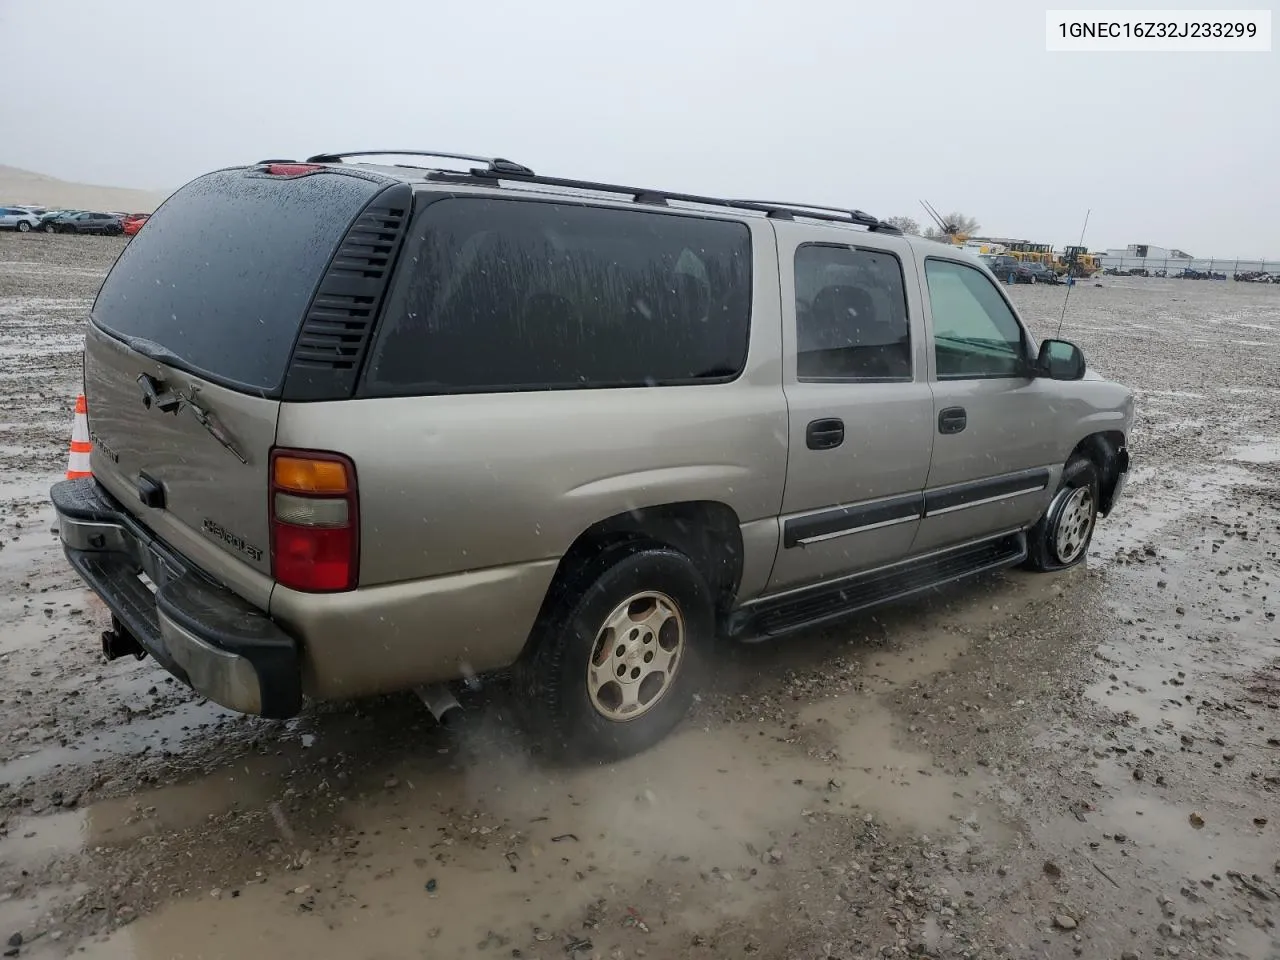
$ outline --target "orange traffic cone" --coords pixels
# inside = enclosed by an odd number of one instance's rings
[[[79,394],[76,401],[72,433],[70,444],[69,462],[66,474],[67,479],[91,477],[92,473],[90,462],[91,444],[87,419],[87,404],[84,394]]]

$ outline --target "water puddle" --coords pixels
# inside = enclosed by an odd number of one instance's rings
[[[1257,863],[1248,873],[1269,866],[1256,848],[1262,832],[1256,828],[1240,830],[1235,814],[1216,808],[1195,809],[1190,803],[1172,803],[1144,791],[1127,790],[1100,804],[1099,819],[1107,832],[1123,834],[1143,850],[1143,857],[1147,864],[1162,867],[1167,875],[1208,880],[1213,874],[1225,875],[1228,869],[1239,869],[1245,865]],[[1205,821],[1203,828],[1195,828],[1190,821],[1193,812]]]
[[[1157,539],[1164,531],[1174,528],[1178,522],[1190,514],[1224,500],[1232,487],[1257,485],[1257,480],[1241,467],[1224,466],[1209,474],[1193,473],[1163,473],[1158,475],[1151,471],[1136,470],[1127,484],[1114,516],[1099,523],[1093,542],[1104,558],[1120,548],[1132,548]]]
[[[0,782],[20,783],[45,777],[63,767],[83,766],[102,760],[121,757],[142,758],[152,752],[181,751],[185,746],[206,736],[210,725],[234,715],[220,707],[206,702],[189,701],[177,707],[152,716],[136,718],[61,746],[41,744],[35,749],[0,764]],[[154,685],[159,678],[154,672],[154,665],[143,662],[131,686],[137,701],[145,700],[144,690]],[[121,691],[128,695],[130,686]]]
[[[990,842],[1008,836],[988,795],[990,783],[978,775],[962,778],[949,776],[935,768],[931,756],[904,749],[899,743],[900,733],[888,711],[871,702],[853,703],[844,698],[812,704],[800,713],[802,721],[819,750],[832,758],[832,775],[826,786],[833,795],[856,812],[864,810],[894,827],[932,834],[980,831]]]
[[[48,917],[61,905],[89,893],[89,886],[77,882],[58,887],[45,887],[22,896],[0,893],[0,929],[10,936],[15,932],[38,930],[43,929]],[[64,943],[64,931],[49,931],[50,935],[32,942],[28,939],[19,955],[26,960],[44,960],[54,958],[61,960],[71,951],[69,945]]]
[[[986,777],[948,775],[925,750],[909,747],[881,696],[947,668],[969,645],[962,630],[932,631],[920,642],[868,655],[865,691],[830,697],[803,707],[795,724],[736,722],[686,726],[651,751],[607,767],[561,768],[533,759],[497,718],[481,713],[457,741],[429,732],[413,754],[390,754],[355,780],[338,778],[336,766],[291,779],[290,751],[351,749],[364,730],[333,720],[352,742],[324,733],[322,718],[280,757],[241,759],[211,776],[75,811],[22,820],[0,851],[0,859],[29,862],[96,849],[99,856],[126,856],[150,840],[201,850],[205,826],[232,810],[256,825],[255,855],[218,874],[181,872],[182,897],[101,940],[82,942],[79,955],[100,960],[241,957],[263,950],[277,958],[507,955],[546,942],[548,956],[563,952],[565,930],[581,930],[581,917],[608,903],[605,930],[636,922],[619,891],[644,891],[650,877],[690,897],[669,899],[649,922],[693,932],[752,915],[768,902],[778,861],[788,862],[792,838],[814,817],[870,818],[882,828],[951,837],[965,849],[1008,839]],[[290,873],[268,867],[261,852],[275,843],[298,867]],[[977,622],[996,615],[989,600],[962,608],[960,618]],[[287,780],[310,798],[300,808],[281,801]],[[1030,597],[1038,593],[1016,576],[1008,593]]]
[[[1265,464],[1280,463],[1280,440],[1265,438],[1257,438],[1248,443],[1233,447],[1229,455],[1231,459],[1243,462],[1258,464]]]
[[[665,904],[660,922],[693,931],[753,913],[769,894],[770,855],[786,860],[790,837],[807,817],[827,812],[909,828],[994,838],[995,818],[982,809],[983,782],[944,777],[929,756],[899,749],[891,716],[869,696],[832,699],[804,711],[799,731],[739,724],[682,731],[653,751],[606,769],[548,770],[483,732],[462,753],[471,760],[442,757],[408,762],[394,773],[394,787],[338,803],[334,843],[344,848],[358,837],[359,859],[354,861],[318,848],[296,872],[258,882],[250,864],[217,895],[201,889],[99,942],[81,944],[88,958],[171,958],[197,943],[200,958],[252,956],[261,938],[270,937],[272,957],[357,956],[468,956],[510,944],[518,949],[545,936],[554,954],[563,950],[563,935],[604,900],[611,929],[627,917],[627,904],[616,900],[619,890],[643,889],[647,879],[661,874],[665,885],[688,889],[718,888],[709,905],[705,895]],[[212,804],[194,787],[177,805],[197,820]],[[169,791],[165,800],[145,798],[162,819],[177,795]],[[118,843],[138,835],[132,825],[113,834]],[[118,823],[120,809],[106,816]]]

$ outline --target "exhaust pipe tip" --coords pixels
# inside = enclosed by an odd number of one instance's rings
[[[415,692],[439,724],[447,727],[456,725],[464,716],[464,712],[460,704],[445,684],[438,683],[416,687]]]

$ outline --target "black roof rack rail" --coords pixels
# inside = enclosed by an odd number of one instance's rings
[[[531,176],[535,173],[526,166],[501,158],[494,158],[448,152],[417,150],[388,149],[390,150],[368,150],[322,153],[309,157],[306,162],[311,163],[339,163],[348,158],[379,156],[399,156],[432,157],[465,161],[485,164],[485,172],[509,175]]]
[[[807,203],[784,201],[746,201],[772,207],[791,216],[802,216],[821,219],[833,219],[863,225],[876,232],[901,234],[898,228],[875,217],[861,210]],[[834,217],[820,216],[820,214],[836,214]]]
[[[307,159],[308,163],[339,163],[347,158],[377,156],[407,156],[452,159],[484,164],[466,171],[429,170],[428,179],[447,182],[468,182],[474,179],[507,180],[570,189],[628,195],[637,203],[665,205],[670,201],[758,212],[775,219],[793,219],[797,217],[865,226],[871,231],[900,234],[898,228],[860,210],[801,203],[778,203],[762,201],[729,199],[608,183],[538,175],[530,168],[508,160],[447,152],[416,150],[365,150],[317,154]]]
[[[430,179],[446,181],[465,181],[471,178],[505,180],[571,189],[628,195],[636,202],[663,205],[670,201],[759,212],[776,219],[791,219],[797,217],[860,225],[877,232],[901,233],[897,228],[862,211],[807,204],[787,204],[750,200],[730,199],[600,182],[537,175],[532,173],[513,173],[498,169],[472,169],[469,174],[442,171],[431,174]]]

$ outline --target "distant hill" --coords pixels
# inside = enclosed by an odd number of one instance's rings
[[[65,181],[22,169],[0,165],[0,206],[7,204],[38,205],[62,209],[80,209],[127,212],[151,212],[166,198],[167,194],[126,188],[92,185]]]

